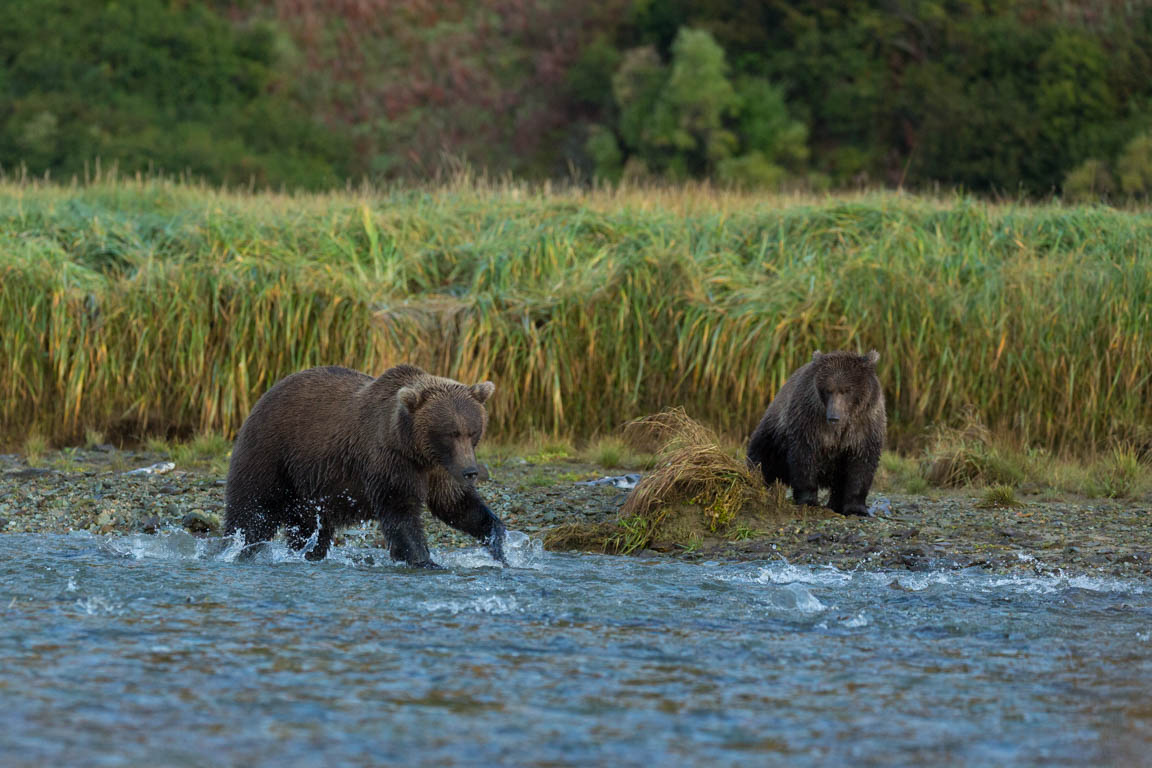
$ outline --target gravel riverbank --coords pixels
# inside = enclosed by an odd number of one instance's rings
[[[668,542],[655,542],[640,555],[700,559],[782,559],[795,564],[832,565],[842,569],[865,568],[926,569],[978,567],[1002,572],[1017,571],[1152,577],[1152,498],[1119,501],[1023,495],[1021,507],[980,509],[976,492],[913,496],[877,492],[872,498],[888,500],[887,510],[872,519],[844,518],[829,512],[810,512],[762,530],[744,531],[742,540],[707,539],[688,547]],[[0,533],[85,531],[109,535],[160,532],[178,527],[209,536],[223,517],[224,476],[221,462],[197,468],[168,467],[167,455],[105,449],[69,450],[48,454],[33,468],[17,455],[0,455]],[[580,485],[580,481],[625,473],[585,463],[565,462],[535,464],[516,458],[490,465],[491,475],[480,491],[508,527],[541,539],[550,529],[569,523],[601,523],[614,520],[629,491],[606,485]],[[426,527],[433,546],[472,546],[473,541],[429,517]],[[152,474],[130,474],[131,470],[156,466]]]

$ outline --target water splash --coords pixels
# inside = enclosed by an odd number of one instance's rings
[[[826,606],[810,591],[799,583],[793,583],[770,593],[769,600],[772,608],[789,612],[797,612],[803,614],[814,614],[826,610]]]
[[[92,595],[85,598],[77,599],[74,604],[77,611],[89,616],[102,615],[120,615],[123,611],[123,605],[103,595]]]
[[[105,550],[119,556],[142,560],[194,561],[209,560],[220,562],[235,562],[244,548],[243,536],[238,532],[228,537],[214,537],[198,538],[183,530],[174,530],[156,535],[140,534],[106,537],[101,544]],[[370,540],[364,531],[353,529],[340,547],[331,547],[324,562],[356,567],[396,567],[386,550],[365,545]],[[511,529],[506,535],[504,549],[508,565],[513,568],[539,570],[545,555],[542,541]],[[469,569],[501,566],[483,546],[464,549],[441,549],[433,552],[433,560],[447,567]],[[280,537],[266,543],[251,556],[251,562],[265,564],[306,563],[305,554],[316,544],[315,532],[301,551],[292,550]]]
[[[506,534],[504,544],[505,557],[510,567],[539,570],[542,566],[542,561],[545,555],[542,539],[533,539],[525,533],[515,530],[508,530]]]

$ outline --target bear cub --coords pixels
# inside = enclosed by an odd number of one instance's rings
[[[474,451],[485,430],[487,415],[484,405],[495,389],[490,381],[468,386],[450,379],[433,376],[412,365],[398,365],[376,378],[342,367],[319,367],[295,373],[279,381],[259,399],[237,434],[227,479],[225,533],[241,532],[249,555],[284,526],[289,546],[315,561],[325,558],[336,528],[364,521],[378,520],[393,559],[421,567],[434,567],[420,519],[424,504],[437,518],[483,542],[496,560],[503,562],[504,526],[473,487],[479,471]]]
[[[830,488],[829,508],[843,515],[868,515],[866,501],[884,444],[886,421],[884,398],[875,368],[879,355],[874,349],[865,356],[843,351],[815,353],[812,360],[793,373],[770,404],[750,439],[747,455],[750,466],[760,466],[766,485],[778,480],[792,487],[794,503],[818,506],[818,489]]]

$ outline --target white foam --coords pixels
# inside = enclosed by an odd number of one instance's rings
[[[1084,575],[1066,576],[1061,572],[1051,576],[1015,576],[995,577],[990,579],[987,586],[994,589],[1008,588],[1020,592],[1035,594],[1049,594],[1070,589],[1079,589],[1096,592],[1111,593],[1144,594],[1145,590],[1142,586],[1114,578],[1097,577]]]
[[[517,612],[520,604],[512,597],[503,597],[495,595],[485,595],[472,600],[462,601],[435,601],[422,603],[422,608],[429,612],[446,612],[454,615],[462,613],[510,614]]]
[[[842,627],[850,628],[860,628],[868,625],[869,621],[865,613],[861,612],[855,616],[841,620]]]
[[[783,562],[766,565],[753,575],[722,577],[730,581],[740,581],[763,584],[784,584],[799,583],[826,586],[837,586],[849,583],[852,579],[852,574],[844,572],[832,566],[822,566],[814,567],[793,565],[789,563]]]

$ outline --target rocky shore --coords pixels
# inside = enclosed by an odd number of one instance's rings
[[[1152,578],[1152,498],[1117,500],[1060,497],[1041,493],[1021,497],[1021,507],[981,508],[977,491],[913,496],[879,491],[874,494],[878,515],[869,519],[845,518],[826,511],[805,511],[761,528],[705,538],[691,543],[654,541],[641,555],[698,559],[781,559],[798,564],[833,565],[842,569],[927,569],[976,567],[999,571],[1087,573]],[[218,531],[223,514],[224,475],[220,461],[200,467],[179,467],[162,453],[117,451],[107,446],[93,450],[73,449],[44,456],[32,467],[18,455],[0,455],[0,533],[62,533],[79,529],[111,536],[183,528],[205,536]],[[480,492],[509,527],[539,538],[570,523],[604,523],[609,531],[629,491],[614,486],[581,483],[624,472],[573,461],[534,463],[520,457],[490,462],[490,475]],[[472,546],[473,541],[429,517],[426,527],[433,547]]]

